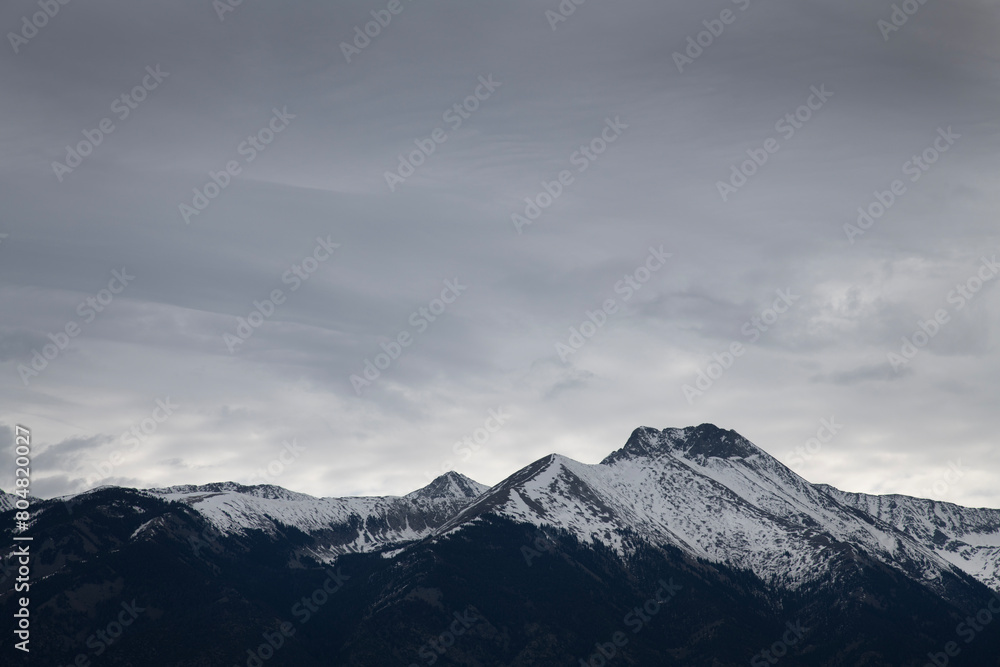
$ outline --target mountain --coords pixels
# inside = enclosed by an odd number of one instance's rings
[[[13,494],[9,494],[0,490],[0,512],[4,512],[14,508],[16,500],[20,497]]]
[[[35,502],[31,510],[33,660],[62,665],[85,659],[104,665],[496,665],[774,665],[842,666],[1000,665],[1000,626],[986,623],[999,613],[1000,512],[899,496],[867,496],[811,484],[735,432],[704,424],[686,428],[636,428],[624,445],[597,464],[584,464],[556,454],[541,458],[489,489],[453,471],[405,497],[317,498],[268,485],[242,486],[232,482],[142,490],[106,487],[71,498]],[[131,608],[137,618],[127,631],[111,625]],[[12,514],[2,513],[0,529],[10,533]],[[2,637],[0,650],[11,656],[11,638]],[[99,634],[114,627],[121,637]]]
[[[950,503],[895,494],[883,496],[844,492],[828,486],[821,486],[823,490],[843,505],[854,508],[869,516],[879,520],[912,537],[957,567],[967,572],[994,590],[1000,590],[1000,509],[975,509],[963,507]]]
[[[812,485],[737,433],[706,424],[684,429],[635,429],[625,446],[594,466],[553,454],[523,469],[489,491],[439,530],[438,535],[462,526],[486,511],[537,526],[552,525],[571,531],[580,542],[602,542],[624,557],[642,544],[672,544],[693,557],[749,569],[771,585],[794,590],[804,584],[832,576],[831,567],[841,559],[845,549],[861,549],[888,566],[897,568],[944,594],[945,575],[965,571],[989,585],[996,583],[997,566],[986,573],[978,560],[945,560],[923,534],[910,534],[850,504],[841,503],[837,495]],[[994,543],[1000,539],[1000,522],[974,517],[969,509],[969,524],[991,526]]]
[[[307,551],[315,557],[327,560],[348,552],[368,552],[404,544],[425,537],[484,492],[488,488],[455,472],[447,472],[423,488],[401,497],[316,498],[269,485],[244,486],[229,482],[195,486],[178,486],[147,491],[165,500],[185,503],[202,515],[220,535],[245,535],[255,531],[271,536],[277,535],[283,527],[292,527],[310,535],[314,539]]]

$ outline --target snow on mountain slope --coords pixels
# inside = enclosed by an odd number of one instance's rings
[[[942,557],[993,589],[1000,591],[1000,509],[968,508],[949,503],[894,494],[882,496],[845,492],[826,485],[815,485],[842,504],[853,507],[906,533]]]
[[[168,500],[185,502],[205,517],[223,534],[245,534],[252,529],[273,535],[279,531],[279,524],[297,528],[316,539],[315,556],[329,558],[347,552],[368,551],[423,538],[489,488],[457,473],[448,472],[421,489],[401,497],[373,497],[317,498],[269,485],[247,487],[230,482],[196,486],[178,486],[147,491]]]
[[[830,576],[834,563],[855,562],[859,547],[877,559],[937,588],[943,572],[954,572],[952,565],[910,536],[844,505],[804,480],[738,434],[707,424],[683,429],[637,429],[624,447],[593,466],[554,454],[536,462],[497,485],[437,531],[440,536],[487,512],[538,525],[552,525],[572,531],[583,542],[600,541],[625,555],[641,543],[672,544],[697,557],[750,569],[770,584],[794,589],[805,583]]]
[[[4,492],[5,491],[0,490],[0,512],[4,512],[14,508],[15,506],[15,502],[18,498],[18,496]]]
[[[413,542],[457,530],[487,512],[540,526],[549,525],[572,531],[582,542],[602,542],[625,556],[642,544],[672,544],[696,557],[750,569],[771,585],[792,589],[817,580],[836,581],[837,575],[863,566],[865,554],[942,593],[948,585],[946,574],[966,573],[1000,591],[1000,510],[978,510],[916,498],[851,494],[808,482],[735,432],[704,424],[682,429],[637,428],[624,446],[593,466],[552,454],[522,469],[491,489],[451,471],[424,488],[401,497],[318,498],[267,485],[248,487],[230,483],[150,489],[148,493],[189,504],[224,534],[244,534],[255,529],[276,536],[283,526],[293,526],[314,538],[307,552],[326,561],[348,552],[381,550],[390,558]]]

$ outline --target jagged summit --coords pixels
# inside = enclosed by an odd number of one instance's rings
[[[640,427],[634,430],[623,448],[617,450],[600,462],[604,464],[611,464],[622,460],[643,457],[655,458],[667,454],[678,454],[690,459],[703,462],[709,458],[720,458],[724,459],[745,458],[765,453],[737,432],[720,428],[710,423],[704,423],[700,425],[682,428],[670,428],[659,430],[649,427]]]
[[[865,498],[850,503],[830,490],[815,487],[736,432],[708,424],[662,430],[642,426],[633,432],[624,446],[597,464],[585,464],[560,455],[549,455],[521,469],[481,495],[435,531],[435,537],[444,537],[491,514],[540,527],[556,526],[575,535],[581,543],[600,543],[625,557],[645,545],[672,545],[694,557],[750,569],[771,585],[793,590],[814,581],[834,578],[852,570],[858,552],[924,583],[940,594],[961,570],[994,587],[998,565],[997,522],[989,515],[970,520],[968,508],[959,508],[953,536],[969,546],[956,555],[944,554],[935,534],[918,531],[884,511],[877,519]]]
[[[403,497],[409,499],[426,498],[475,498],[490,488],[454,471],[449,471],[436,478],[426,486],[408,494]]]

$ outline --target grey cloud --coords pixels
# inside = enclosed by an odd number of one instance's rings
[[[138,447],[110,478],[147,487],[248,478],[288,436],[309,444],[308,457],[285,472],[280,484],[318,495],[407,492],[425,482],[418,470],[497,405],[516,406],[518,416],[499,436],[504,444],[461,470],[488,483],[554,449],[593,462],[620,445],[634,426],[717,422],[779,452],[801,442],[818,416],[836,410],[856,435],[840,444],[847,458],[871,446],[909,449],[913,476],[939,461],[938,441],[954,422],[970,425],[951,446],[972,449],[995,432],[995,410],[986,401],[997,371],[995,289],[984,289],[903,372],[889,376],[880,360],[940,306],[951,288],[1000,244],[995,224],[996,128],[995,10],[971,0],[936,0],[886,42],[875,23],[891,11],[891,2],[751,2],[682,74],[672,57],[721,10],[696,3],[585,4],[553,31],[544,13],[559,3],[410,3],[348,64],[340,46],[385,3],[268,5],[247,0],[220,21],[210,2],[68,4],[16,54],[5,43],[0,72],[12,93],[0,100],[4,148],[0,171],[4,210],[0,225],[0,361],[2,420],[32,425],[40,444],[38,488],[52,494],[75,490],[86,477],[87,454],[113,450],[114,435],[149,416],[157,397],[170,396],[184,407]],[[679,390],[733,340],[747,351],[694,406]],[[554,347],[609,297],[621,308],[566,364]],[[81,332],[26,388],[16,368],[71,321]],[[843,229],[895,179],[905,179],[906,192],[852,245]],[[107,116],[116,128],[60,183],[51,166]],[[660,244],[674,256],[627,302],[614,285]],[[770,137],[781,147],[725,202],[717,186]],[[788,287],[802,299],[754,342],[740,329]],[[963,137],[913,182],[902,168],[949,125]],[[384,177],[437,128],[448,136],[393,193]],[[223,339],[276,288],[286,299],[232,353]],[[573,179],[519,236],[510,218],[548,188],[564,169]],[[342,247],[295,289],[282,277],[327,236]],[[77,311],[124,266],[136,279],[90,322]],[[822,84],[835,94],[788,139],[775,126]],[[359,396],[350,381],[404,332],[413,340]],[[409,319],[441,294],[442,281],[458,277],[469,289],[422,330]],[[123,119],[110,106],[157,65],[170,74]],[[858,490],[874,488],[863,465],[829,456],[826,481]],[[444,116],[490,74],[502,85],[455,129]],[[239,147],[285,107],[295,118],[250,162]],[[616,116],[630,127],[580,172],[580,151]],[[180,209],[213,181],[227,183],[187,225]],[[0,7],[0,25],[13,29],[35,4],[20,2]],[[240,174],[219,176],[235,160]]]

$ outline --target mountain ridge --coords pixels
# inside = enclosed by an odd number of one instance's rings
[[[155,610],[108,655],[108,665],[161,664],[166,654],[178,665],[244,664],[247,648],[289,618],[290,605],[335,578],[347,584],[316,624],[303,629],[272,664],[298,667],[383,664],[389,655],[403,665],[463,609],[481,619],[457,650],[441,657],[441,665],[573,664],[596,651],[594,639],[612,637],[664,580],[682,593],[657,620],[672,631],[647,633],[628,647],[634,664],[741,665],[780,636],[790,618],[811,628],[789,664],[918,667],[954,633],[956,627],[1000,592],[1000,510],[972,509],[930,500],[852,494],[805,480],[739,434],[705,424],[677,429],[636,428],[622,447],[591,465],[555,453],[539,458],[490,488],[452,470],[404,496],[319,498],[270,485],[245,486],[232,481],[139,490],[107,486],[66,499],[40,500],[31,506],[30,530],[37,546],[32,596],[40,602],[36,620],[43,640],[70,622],[77,646],[92,632],[92,619],[108,617],[126,594]],[[963,649],[969,665],[999,667],[1000,636]],[[42,645],[43,659],[64,664],[73,651],[63,644]],[[162,637],[201,637],[181,648]],[[0,529],[11,537],[12,516],[8,513]]]
[[[829,576],[858,549],[944,593],[948,585],[943,578],[966,574],[1000,591],[1000,513],[922,501],[923,519],[915,523],[914,510],[895,515],[870,497],[808,482],[739,433],[706,422],[695,427],[657,429],[645,426],[634,429],[624,445],[595,464],[585,464],[559,454],[549,454],[516,471],[491,488],[451,470],[422,488],[402,496],[318,498],[266,485],[250,487],[227,483],[146,490],[167,499],[189,503],[224,533],[240,533],[250,526],[274,534],[285,524],[315,536],[320,544],[309,553],[327,561],[347,552],[403,551],[412,544],[439,539],[491,514],[539,527],[552,526],[569,531],[585,544],[603,543],[624,558],[642,545],[672,544],[691,556],[746,567],[773,584],[792,589]],[[927,507],[948,507],[953,519],[948,532],[934,531]]]
[[[737,564],[778,585],[794,588],[827,575],[846,548],[858,548],[933,584],[953,567],[1000,591],[1000,510],[967,508],[939,501],[843,492],[828,485],[812,484],[737,432],[706,423],[695,426],[659,429],[643,426],[634,429],[623,446],[595,464],[585,464],[555,453],[530,463],[490,488],[451,470],[421,488],[401,496],[316,497],[268,484],[246,486],[232,481],[142,489],[142,493],[186,504],[206,518],[218,533],[243,535],[252,530],[275,536],[288,526],[313,537],[314,544],[302,552],[327,561],[349,552],[398,551],[421,541],[438,539],[490,514],[538,526],[555,526],[569,531],[584,543],[602,543],[624,557],[643,544],[672,544],[693,557]]]

